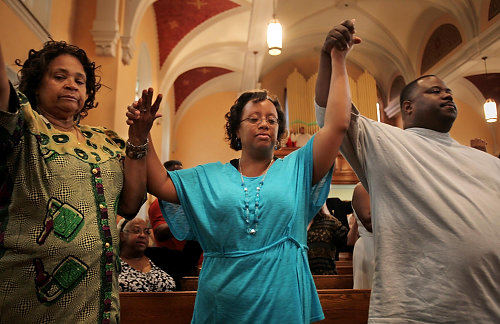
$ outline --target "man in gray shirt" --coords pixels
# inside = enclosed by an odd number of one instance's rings
[[[349,129],[341,147],[342,152],[371,196],[372,221],[375,244],[376,263],[369,313],[369,323],[500,323],[500,160],[489,154],[460,144],[449,136],[449,132],[457,115],[457,109],[450,90],[440,78],[431,75],[421,77],[407,85],[401,94],[401,111],[404,130],[366,118],[353,107]],[[318,124],[322,126],[332,70],[328,52],[322,51],[316,89],[316,112]],[[333,29],[328,35],[345,44],[351,36],[351,22],[347,21]]]

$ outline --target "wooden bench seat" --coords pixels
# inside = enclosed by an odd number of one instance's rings
[[[348,275],[315,275],[313,276],[317,289],[349,289],[353,287],[353,278],[352,274]],[[186,291],[196,291],[198,286],[198,277],[183,277],[180,281],[180,285],[179,290]]]
[[[146,293],[120,293],[121,313],[121,324],[167,323],[176,324],[190,323],[193,312],[196,293],[193,291],[189,292]],[[370,290],[336,289],[330,290],[318,290],[318,294],[321,302],[326,319],[321,323],[346,323],[355,324],[367,322]]]

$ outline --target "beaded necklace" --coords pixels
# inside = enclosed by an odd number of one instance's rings
[[[244,222],[247,224],[247,233],[251,235],[255,235],[257,231],[257,227],[261,217],[261,215],[258,215],[259,207],[260,195],[260,191],[264,183],[268,171],[270,167],[274,161],[272,158],[271,161],[264,172],[263,178],[260,180],[259,184],[256,188],[256,192],[254,200],[255,204],[254,219],[251,224],[250,221],[249,197],[248,189],[245,184],[242,172],[240,160],[239,158],[238,163],[238,171],[240,172],[241,180],[241,185],[243,189],[245,196],[245,209],[243,217]]]

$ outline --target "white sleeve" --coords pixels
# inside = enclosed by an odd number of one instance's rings
[[[326,108],[322,107],[317,104],[315,100],[314,99],[315,112],[316,116],[316,120],[319,127],[322,128],[324,124],[324,120],[325,116]]]

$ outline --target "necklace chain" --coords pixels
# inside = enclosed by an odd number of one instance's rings
[[[256,188],[256,192],[254,200],[255,205],[254,214],[254,219],[252,223],[250,223],[249,197],[248,189],[245,184],[241,166],[241,159],[238,160],[238,170],[240,173],[241,181],[241,185],[243,189],[245,196],[245,206],[244,215],[243,219],[247,225],[247,234],[255,235],[257,231],[257,227],[260,220],[260,216],[258,213],[259,209],[260,197],[260,191],[264,183],[268,171],[274,160],[272,159],[265,170],[263,174],[263,178],[260,180],[259,184]]]

